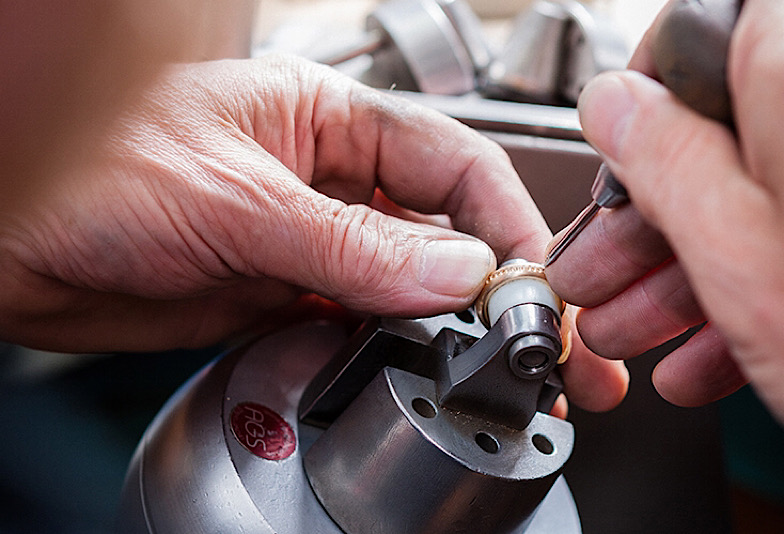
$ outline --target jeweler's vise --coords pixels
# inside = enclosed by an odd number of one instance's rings
[[[569,348],[561,333],[564,304],[547,283],[542,265],[513,259],[490,275],[473,311],[418,320],[374,319],[345,348],[307,387],[300,405],[300,417],[304,423],[328,427],[305,455],[305,467],[312,489],[333,519],[348,533],[457,533],[459,525],[471,525],[471,533],[521,532],[558,477],[572,450],[573,430],[569,423],[546,415],[563,387],[554,368],[567,357]]]
[[[168,402],[146,432],[131,462],[120,508],[119,532],[123,534],[241,532],[256,534],[317,532],[323,534],[581,534],[580,521],[572,495],[560,474],[573,449],[574,429],[569,422],[547,415],[562,387],[555,368],[569,350],[560,333],[564,304],[549,288],[540,265],[518,260],[507,262],[490,276],[474,310],[421,319],[372,318],[348,338],[342,325],[322,321],[293,326],[227,353],[196,375]]]
[[[390,366],[429,378],[435,382],[438,406],[479,416],[491,421],[518,429],[524,429],[537,411],[548,413],[563,387],[558,374],[550,377],[557,364],[567,359],[571,347],[569,330],[561,331],[565,304],[548,285],[542,265],[515,258],[506,262],[489,276],[472,310],[455,314],[412,320],[374,318],[366,323],[345,348],[311,383],[304,393],[300,408],[300,419],[316,426],[328,426],[384,367]]]

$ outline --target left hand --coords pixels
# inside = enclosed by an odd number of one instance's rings
[[[366,87],[327,68],[288,56],[249,61],[226,61],[176,68],[121,119],[106,147],[96,147],[95,164],[59,176],[0,222],[0,257],[6,277],[0,288],[0,332],[5,339],[57,351],[152,350],[206,345],[246,331],[298,318],[329,299],[353,310],[375,314],[418,317],[465,309],[472,303],[498,258],[522,257],[541,261],[550,233],[502,148],[474,131],[438,113]],[[624,367],[586,353],[570,362],[574,395],[601,382],[603,393],[583,404],[590,409],[607,409],[621,400],[627,383]]]
[[[550,233],[501,148],[449,118],[363,86],[327,68],[289,57],[248,61],[226,61],[175,68],[118,121],[106,146],[95,147],[90,167],[78,167],[51,180],[3,218],[0,231],[3,271],[10,274],[0,288],[0,332],[5,340],[55,350],[147,350],[207,344],[268,321],[302,312],[301,295],[312,292],[358,311],[378,314],[423,316],[468,307],[496,262],[494,254],[541,254]],[[378,187],[397,205],[426,214],[448,213],[454,226],[482,239],[439,226],[390,217],[368,206]]]

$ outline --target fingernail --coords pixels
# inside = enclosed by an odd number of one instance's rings
[[[612,73],[599,75],[586,85],[581,94],[578,103],[578,109],[583,130],[591,143],[607,158],[614,159],[619,158],[629,129],[629,125],[638,106],[635,98],[628,86],[619,75]]]
[[[423,250],[420,263],[419,280],[423,287],[429,291],[439,294],[460,297],[468,296],[480,287],[489,273],[495,268],[496,260],[492,250],[485,244],[479,241],[461,240],[434,240],[426,244]]]

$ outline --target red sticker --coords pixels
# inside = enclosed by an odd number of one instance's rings
[[[266,407],[255,403],[248,402],[239,404],[233,408],[230,421],[233,433],[237,440],[248,450],[255,455],[268,460],[278,461],[289,457],[296,450],[296,437],[292,428],[280,415]]]

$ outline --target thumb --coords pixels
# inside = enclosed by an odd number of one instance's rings
[[[276,191],[262,191],[246,217],[238,218],[235,204],[231,219],[242,226],[240,233],[234,230],[230,232],[232,244],[253,243],[253,248],[239,251],[234,261],[251,269],[236,269],[244,274],[271,276],[312,291],[354,310],[382,315],[424,316],[464,309],[477,297],[487,275],[496,267],[496,258],[490,247],[476,238],[448,229],[396,218],[382,213],[362,204],[350,204],[325,196],[293,177],[285,180],[267,180],[259,186],[265,190],[274,182]]]
[[[378,314],[424,316],[463,309],[471,305],[481,289],[486,278],[496,266],[495,256],[489,246],[478,239],[452,231],[394,218],[374,211],[365,206],[353,205],[344,207],[342,212],[314,231],[327,233],[325,237],[334,253],[319,255],[314,274],[324,273],[326,295],[351,308]]]

